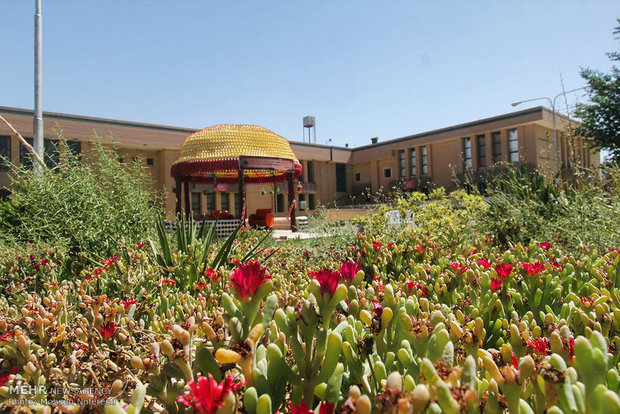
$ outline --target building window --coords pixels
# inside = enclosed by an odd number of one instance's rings
[[[138,157],[135,157],[135,156],[130,159],[132,159],[132,163],[137,163],[139,161]]]
[[[195,218],[196,216],[202,214],[201,207],[201,195],[200,193],[192,192],[191,195],[191,206],[192,212]]]
[[[221,193],[220,194],[220,202],[221,210],[225,210],[228,211],[229,209],[229,198],[228,193],[223,192]]]
[[[241,203],[239,195],[240,194],[236,193],[232,196],[234,196],[234,200],[235,216],[241,218],[241,207],[242,201]],[[246,215],[247,217],[247,213],[246,211]]]
[[[403,150],[399,150],[399,166],[400,178],[405,177],[406,173],[405,158],[405,151]]]
[[[209,192],[207,193],[206,194],[206,205],[207,211],[209,214],[214,210],[216,210],[215,193],[213,192]]]
[[[501,133],[499,132],[493,132],[492,135],[492,145],[493,159],[493,163],[497,163],[502,162],[501,137]]]
[[[361,180],[361,173],[357,172],[359,173],[355,173],[355,180],[356,182],[360,182]]]
[[[276,211],[279,212],[283,212],[284,210],[284,194],[280,193],[278,193],[276,197]]]
[[[384,178],[391,178],[391,168],[385,168],[384,171]]]
[[[420,146],[421,160],[421,174],[424,175],[428,175],[428,166],[427,151],[426,146],[422,146],[421,148]]]
[[[315,194],[308,194],[308,207],[310,210],[314,210],[315,208]]]
[[[306,209],[306,205],[305,194],[299,194],[299,209],[300,211],[304,211]]]
[[[20,144],[20,157],[19,161],[21,166],[28,167],[32,166],[32,156],[29,151],[28,151],[24,145]],[[33,138],[25,138],[25,140],[29,145],[33,146]]]
[[[313,161],[307,161],[307,181],[310,183],[314,183],[314,174]]]
[[[417,174],[417,166],[416,149],[411,147],[410,152],[410,175],[412,176],[416,176]]]
[[[346,164],[345,164],[340,163],[336,164],[336,191],[339,192],[346,192],[347,190],[346,175]]]
[[[146,161],[147,166],[153,166],[154,164],[154,159],[152,158],[147,158]]]
[[[9,168],[11,161],[11,136],[0,136],[0,170],[6,170]]]
[[[471,143],[471,139],[470,137],[466,137],[462,139],[463,147],[463,156],[464,168],[467,169],[471,169],[472,167],[472,156]]]
[[[479,168],[483,168],[487,166],[486,163],[486,145],[485,136],[483,135],[479,135],[476,137],[477,145],[477,167]]]
[[[509,129],[508,132],[509,159],[509,161],[514,163],[519,161],[518,135],[517,129]]]

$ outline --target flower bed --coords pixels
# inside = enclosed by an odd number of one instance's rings
[[[251,231],[215,247],[203,233],[184,241],[182,250],[149,243],[124,248],[119,254],[68,278],[62,278],[63,256],[30,245],[20,263],[5,264],[0,303],[0,408],[26,404],[35,412],[95,410],[108,413],[151,411],[214,413],[241,411],[249,413],[306,412],[490,413],[619,412],[620,253],[615,249],[602,254],[586,250],[579,256],[567,255],[545,242],[499,249],[490,238],[466,243],[456,234],[434,238],[405,230],[386,241],[377,234],[361,234],[344,252],[326,244],[314,249],[295,242],[269,250],[254,249],[259,239]]]

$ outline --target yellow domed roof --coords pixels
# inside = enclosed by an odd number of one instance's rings
[[[276,159],[292,160],[295,168],[295,178],[301,176],[301,167],[287,140],[281,136],[261,126],[221,124],[209,127],[191,134],[185,139],[181,146],[179,155],[173,164],[171,173],[174,177],[178,172],[184,181],[205,182],[211,182],[217,177],[218,182],[235,182],[238,176],[239,164],[239,157],[260,157]],[[247,178],[246,182],[265,182],[286,180],[285,174],[279,171],[261,170],[245,170],[244,174]]]

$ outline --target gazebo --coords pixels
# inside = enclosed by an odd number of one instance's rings
[[[301,176],[302,168],[286,139],[263,127],[252,125],[237,125],[223,124],[209,127],[190,134],[181,145],[178,157],[172,165],[171,174],[176,183],[176,212],[178,216],[181,212],[181,194],[183,185],[185,213],[188,217],[192,214],[189,183],[224,184],[238,184],[239,205],[245,205],[245,184],[257,184],[288,181],[288,202],[290,210],[291,230],[296,231],[295,204],[295,181]],[[240,219],[245,222],[245,211],[248,206],[244,206]]]

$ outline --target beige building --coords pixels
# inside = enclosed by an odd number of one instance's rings
[[[454,188],[454,180],[469,170],[480,181],[494,163],[524,161],[552,176],[555,167],[553,131],[553,113],[546,108],[538,107],[418,134],[384,141],[373,138],[370,144],[355,148],[347,148],[291,141],[291,147],[304,169],[298,186],[303,190],[297,196],[298,215],[321,204],[345,204],[358,203],[366,189],[375,194],[381,187],[385,190],[395,187],[423,190],[431,186]],[[61,130],[75,152],[85,152],[97,137],[105,143],[115,145],[123,163],[139,158],[149,170],[156,186],[164,190],[166,212],[174,216],[175,204],[174,180],[169,171],[185,137],[196,130],[184,128],[46,112],[44,116],[44,134],[48,151]],[[576,166],[596,168],[599,164],[599,153],[587,149],[582,138],[570,136],[566,133],[569,120],[558,115],[556,119],[558,143],[558,164],[563,174],[569,174]],[[192,211],[200,214],[214,210],[227,210],[239,217],[240,211],[236,185],[229,185],[226,191],[215,191],[214,185],[194,184],[191,190]],[[275,216],[286,216],[288,212],[287,184],[247,185],[248,215],[258,208],[271,208]],[[15,134],[3,122],[0,126],[0,153],[16,164],[27,162],[26,152]],[[28,140],[33,133],[33,111],[18,108],[0,107],[0,114],[6,119]],[[9,185],[8,168],[3,163],[0,167],[0,187],[7,189]]]

